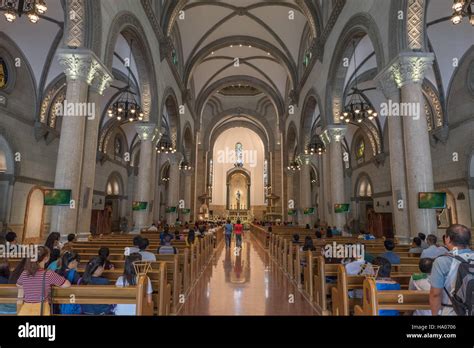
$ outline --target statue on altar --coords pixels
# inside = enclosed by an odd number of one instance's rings
[[[239,189],[236,193],[236,200],[238,205],[240,205],[241,195],[240,191]]]

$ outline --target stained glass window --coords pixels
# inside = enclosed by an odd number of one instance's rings
[[[239,165],[243,165],[243,146],[240,142],[235,145],[235,149],[236,163]]]
[[[8,72],[6,64],[2,58],[0,56],[0,89],[6,88],[8,80]]]
[[[363,159],[365,154],[365,143],[363,139],[361,139],[358,144],[357,146],[356,153],[356,157],[359,161],[359,159]]]

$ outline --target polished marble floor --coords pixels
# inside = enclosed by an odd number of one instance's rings
[[[266,252],[251,235],[247,232],[241,249],[236,249],[234,240],[230,249],[222,245],[216,252],[214,258],[192,291],[179,315],[316,315],[315,311],[296,288],[276,266],[270,259]]]

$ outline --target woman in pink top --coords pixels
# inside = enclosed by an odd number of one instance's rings
[[[234,226],[234,233],[236,237],[236,243],[237,247],[241,247],[242,243],[243,229],[243,225],[242,225],[240,220],[237,220],[237,222]]]

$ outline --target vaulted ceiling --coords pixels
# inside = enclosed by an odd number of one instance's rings
[[[229,0],[211,1],[192,0],[176,2],[175,15],[168,26],[170,31],[178,31],[180,37],[184,67],[183,78],[187,88],[191,89],[197,101],[198,113],[202,111],[206,101],[221,89],[228,86],[249,85],[265,93],[276,104],[284,105],[285,97],[298,85],[298,64],[301,57],[301,45],[307,43],[306,36],[313,40],[317,34],[317,12],[310,1],[265,1],[245,0],[233,1]]]

